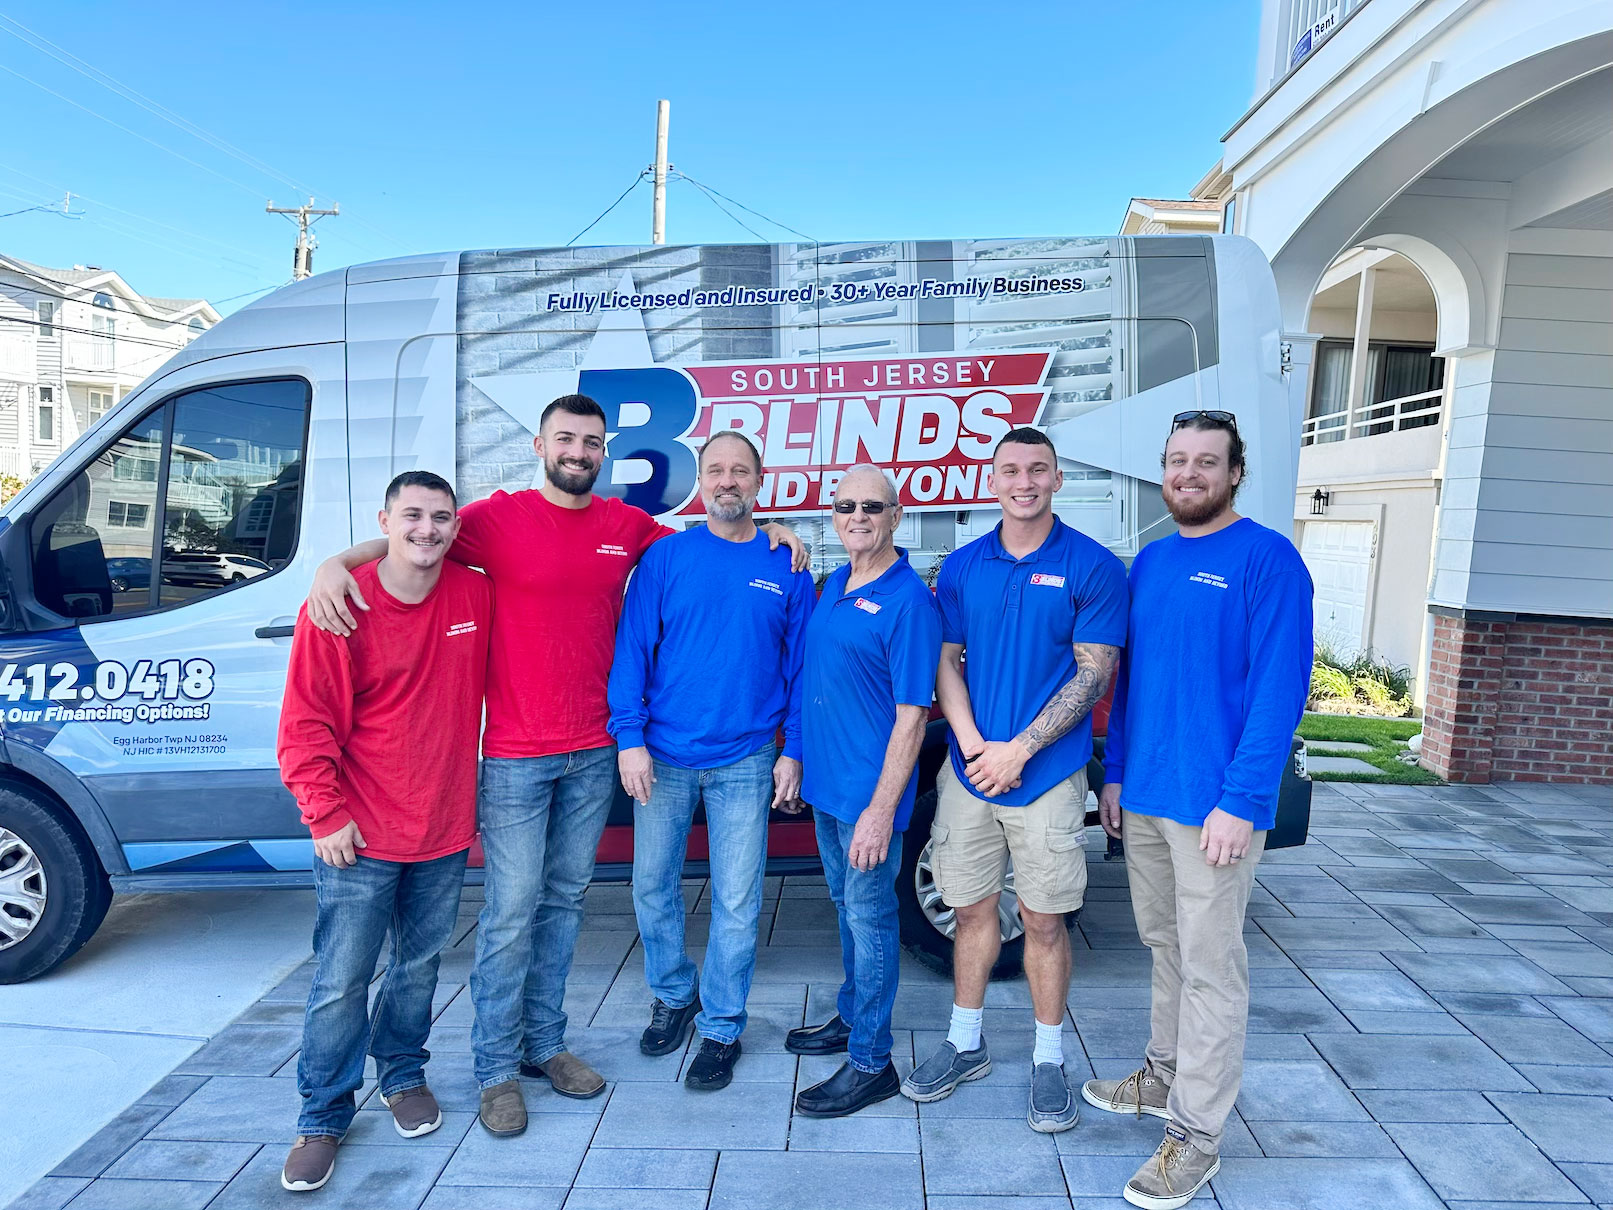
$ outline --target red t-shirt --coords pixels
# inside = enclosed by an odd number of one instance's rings
[[[496,758],[528,758],[583,750],[608,745],[606,689],[626,582],[639,557],[654,541],[672,532],[643,511],[616,498],[592,497],[586,509],[566,509],[551,503],[536,489],[509,494],[502,491],[460,509],[461,530],[449,553],[450,558],[485,570],[493,585],[497,606],[492,635],[483,755]]]
[[[493,590],[486,576],[449,562],[427,599],[414,605],[397,600],[380,585],[377,560],[352,571],[371,609],[353,635],[344,638],[316,628],[303,610],[296,623],[278,736],[278,755],[283,781],[295,796],[313,836],[320,839],[355,821],[366,844],[363,856],[397,862],[422,862],[467,849],[476,834],[477,747],[492,625]]]

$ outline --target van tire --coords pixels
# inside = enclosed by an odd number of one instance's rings
[[[0,984],[21,983],[48,972],[77,952],[98,929],[111,903],[110,882],[82,829],[60,804],[33,789],[14,782],[0,781],[0,843],[0,871],[0,879],[31,853],[42,869],[46,900],[32,931],[0,951]]]
[[[918,796],[903,844],[901,868],[896,881],[901,944],[914,958],[927,968],[949,976],[953,970],[953,938],[939,927],[922,906],[920,884],[924,882],[927,893],[933,881],[928,874],[931,833],[937,802],[937,792],[932,788]],[[1012,979],[1023,972],[1024,937],[1022,930],[1010,939],[1005,940],[991,974],[991,979]]]

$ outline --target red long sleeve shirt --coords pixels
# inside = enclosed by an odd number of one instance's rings
[[[413,605],[395,599],[380,584],[377,561],[352,571],[371,608],[354,634],[344,638],[320,630],[308,620],[305,606],[296,624],[278,736],[278,755],[283,781],[295,796],[313,837],[322,838],[355,821],[366,843],[363,856],[398,862],[423,862],[468,848],[474,838],[478,745],[492,621],[492,588],[485,575],[446,561],[439,581],[424,601]]]

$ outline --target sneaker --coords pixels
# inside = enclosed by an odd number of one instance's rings
[[[427,1086],[423,1085],[382,1098],[392,1115],[397,1133],[406,1138],[418,1137],[436,1131],[442,1124],[441,1110],[436,1099]]]
[[[574,1099],[591,1099],[604,1091],[606,1083],[603,1077],[586,1063],[569,1052],[562,1051],[543,1064],[520,1063],[519,1074],[524,1077],[547,1079],[555,1093]]]
[[[1031,1129],[1043,1133],[1058,1133],[1076,1126],[1079,1116],[1078,1106],[1068,1086],[1062,1065],[1048,1062],[1033,1065],[1027,1121]]]
[[[298,1135],[285,1162],[281,1176],[282,1187],[289,1191],[312,1191],[323,1187],[331,1176],[340,1140],[334,1136],[314,1135]]]
[[[1172,1125],[1166,1127],[1165,1136],[1156,1152],[1129,1181],[1122,1192],[1127,1202],[1147,1210],[1180,1210],[1219,1170],[1219,1155],[1202,1152],[1188,1141],[1185,1132]]]
[[[681,1048],[687,1034],[692,1027],[699,1010],[698,998],[685,1006],[671,1006],[657,998],[652,1001],[652,1020],[641,1036],[640,1049],[643,1054],[653,1056],[665,1055]]]
[[[991,1061],[983,1037],[979,1048],[961,1053],[948,1041],[943,1041],[935,1053],[904,1080],[900,1088],[901,1093],[913,1101],[924,1103],[938,1101],[952,1094],[961,1083],[984,1078],[991,1070]]]
[[[479,1120],[485,1129],[493,1135],[502,1137],[519,1135],[527,1129],[528,1117],[523,1094],[519,1081],[513,1078],[481,1090]]]
[[[733,1068],[742,1051],[739,1041],[724,1043],[708,1038],[702,1038],[699,1051],[690,1065],[684,1080],[685,1086],[692,1090],[713,1091],[725,1088],[732,1080]]]
[[[1082,1085],[1082,1097],[1094,1107],[1116,1113],[1132,1113],[1139,1117],[1144,1114],[1166,1119],[1171,1118],[1167,1108],[1169,1086],[1155,1074],[1150,1063],[1145,1063],[1145,1067],[1120,1080],[1091,1079]]]

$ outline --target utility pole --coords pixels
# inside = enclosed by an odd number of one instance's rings
[[[657,127],[655,157],[652,167],[653,181],[652,244],[661,245],[665,243],[665,200],[668,169],[668,145],[669,101],[661,98],[657,106]]]
[[[309,234],[310,227],[322,217],[339,215],[339,203],[328,209],[315,209],[314,199],[310,198],[308,204],[293,208],[277,208],[270,199],[266,206],[266,213],[294,216],[298,227],[298,235],[294,255],[293,280],[301,281],[312,274],[312,254],[317,242]]]

